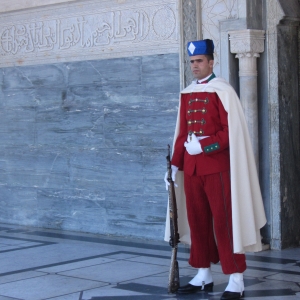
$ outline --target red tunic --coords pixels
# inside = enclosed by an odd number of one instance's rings
[[[180,126],[179,135],[176,140],[171,163],[190,176],[194,174],[199,176],[230,170],[229,149],[229,140],[227,114],[217,94],[215,93],[197,92],[199,93],[181,94],[180,122]],[[184,146],[184,144],[190,131],[194,132],[196,136],[209,136],[200,141],[203,153],[196,155],[189,155]]]
[[[179,135],[176,140],[171,164],[184,171],[184,183],[187,212],[191,236],[190,265],[196,268],[209,268],[211,262],[216,263],[220,260],[224,274],[241,273],[246,270],[245,255],[239,254],[233,254],[232,229],[230,178],[230,167],[229,138],[227,114],[220,99],[216,93],[198,92],[187,94],[181,94],[180,119]],[[193,132],[197,137],[208,136],[200,141],[203,152],[197,155],[189,155],[184,146],[188,136],[189,132]]]

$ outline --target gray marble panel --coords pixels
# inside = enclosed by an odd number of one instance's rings
[[[292,247],[298,247],[300,244],[299,230],[300,226],[300,205],[299,200],[300,188],[299,184],[300,178],[300,132],[299,80],[299,59],[298,50],[299,36],[298,27],[295,27],[293,22],[288,23],[278,26],[278,54],[280,58],[278,61],[278,67],[280,71],[278,74],[279,87],[278,88],[279,121],[280,149],[280,173],[281,179],[280,184],[281,200],[279,211],[280,211],[281,231],[281,240],[283,248]],[[295,74],[295,76],[288,76],[285,74]]]
[[[18,146],[25,145],[34,144],[35,132],[34,134],[35,129],[34,114],[35,116],[34,108],[26,107],[19,107],[21,108],[7,109],[2,109],[0,112],[0,117],[2,124],[0,128],[0,146],[14,145],[20,145]]]
[[[119,83],[126,83],[134,85],[141,80],[142,72],[141,68],[143,63],[143,57],[126,57],[128,58],[123,58],[104,60],[92,61],[88,63],[96,70],[103,80],[105,82],[110,84],[110,89],[114,90],[115,85]],[[151,56],[153,61],[156,56],[155,56]],[[138,90],[138,86],[134,87]]]
[[[0,84],[2,90],[3,82],[4,75],[2,71],[0,74]]]
[[[21,68],[17,68],[11,67],[2,70],[4,76],[3,78],[3,82],[2,86],[3,90],[23,89],[33,88],[33,85],[28,78],[27,79],[25,74],[23,74],[23,69]]]
[[[161,194],[162,193],[166,193],[164,184],[161,180],[164,176],[164,175],[167,170],[167,162],[166,157],[168,153],[168,143],[167,139],[165,142],[166,143],[164,148],[156,149],[153,150],[149,148],[143,151],[143,172],[145,180],[144,181],[144,191],[148,194],[157,193]]]
[[[103,115],[101,111],[85,110],[84,111],[76,110],[69,111],[68,108],[64,111],[58,108],[55,108],[37,112],[36,122],[37,126],[36,133],[36,143],[40,145],[64,148],[86,148],[103,144]]]
[[[82,62],[77,62],[65,64],[68,71],[68,82],[70,86],[87,85],[102,85],[102,82],[103,78],[101,74],[98,70],[93,67],[93,61],[80,61]]]
[[[2,88],[0,88],[0,109],[3,109],[5,101],[5,98]]]
[[[82,189],[47,190],[43,189],[44,190],[38,190],[37,195],[37,221],[40,227],[46,227],[78,231],[83,230],[89,232],[93,232],[97,233],[102,232],[107,232],[106,210],[103,192],[101,190],[95,191],[94,190]]]
[[[107,107],[104,117],[104,128],[106,144],[113,146],[140,147],[138,146],[155,147],[162,147],[166,138],[166,133],[163,129],[167,126],[169,128],[168,124],[174,124],[175,115],[170,113],[167,109],[161,109],[160,107],[153,105],[148,106],[141,104],[142,105],[126,106],[125,105],[111,106]]]
[[[103,91],[103,84],[84,84],[80,85],[70,86],[67,92],[67,98],[69,99],[70,105],[74,109],[80,110],[85,109],[95,109],[95,112],[102,109],[104,105],[111,101],[111,97]]]
[[[143,56],[142,73],[142,90],[143,94],[150,95],[162,94],[166,93],[166,89],[167,87],[167,92],[172,93],[179,94],[179,84],[177,79],[179,71],[179,63],[178,65],[179,58],[178,54],[174,54],[166,56],[164,55],[150,56]]]
[[[167,194],[163,180],[166,168],[167,144],[172,144],[178,104],[179,82],[179,67],[178,54],[168,54],[140,57],[135,57],[45,65],[7,68],[0,72],[0,116],[4,125],[0,130],[0,189],[3,212],[0,216],[1,222],[106,234],[128,235],[158,239],[162,238],[165,219]]]
[[[4,90],[13,89],[17,89],[43,86],[44,87],[56,87],[63,86],[65,82],[65,78],[64,71],[59,65],[47,65],[43,67],[39,66],[13,67],[4,69],[4,77],[3,86]]]
[[[141,175],[141,154],[139,150],[129,149],[124,149],[104,148],[104,149],[85,151],[74,153],[71,158],[70,162],[71,186],[74,184],[77,188],[84,188],[101,187],[105,191],[111,191],[116,193],[116,187],[118,191],[125,190],[136,191],[134,184],[137,184]]]
[[[67,91],[66,87],[36,87],[35,86],[33,95],[34,95],[35,106],[37,112],[45,110],[50,110],[54,108],[60,107],[64,107],[67,96]]]
[[[0,201],[2,209],[2,213],[0,215],[0,221],[4,223],[16,224],[31,225],[36,225],[37,213],[36,208],[37,200],[37,196],[35,188],[28,188],[8,187],[4,185],[0,185]]]
[[[132,99],[139,99],[141,92],[140,93],[141,79],[141,57],[134,57],[132,58],[122,58],[106,60],[92,61],[82,62],[74,64],[69,70],[69,80],[72,90],[79,91],[80,93],[80,87],[78,84],[85,86],[89,85],[90,86],[99,87],[95,92],[93,97],[98,96],[97,100],[101,103],[107,99],[111,102],[115,102],[132,101]]]
[[[108,198],[108,202],[109,206],[107,210],[108,227],[111,232],[121,236],[125,231],[128,236],[135,236],[141,238],[154,238],[158,240],[162,240],[164,231],[165,218],[166,212],[166,206],[160,207],[144,201],[144,195],[135,195],[122,193],[119,197],[119,199],[113,200]]]
[[[1,100],[1,104],[6,108],[17,107],[24,107],[28,106],[30,107],[34,107],[38,104],[37,103],[35,95],[35,91],[34,88],[21,88],[23,89],[19,89],[11,90],[12,89],[5,90],[1,89],[2,96]]]
[[[2,167],[5,161],[5,168],[7,172],[11,173],[16,170],[28,171],[34,173],[52,173],[50,172],[68,174],[66,171],[68,166],[68,162],[65,155],[61,155],[48,149],[47,150],[36,147],[30,148],[24,148],[22,151],[10,148],[3,149],[3,152],[8,151],[2,155]],[[22,163],[19,162],[23,159]]]
[[[67,187],[69,182],[68,159],[59,153],[54,153],[48,152],[34,148],[30,148],[27,152],[24,148],[24,152],[12,150],[11,152],[2,153],[2,159],[0,164],[2,171],[0,175],[0,183],[5,184],[11,187],[48,187],[50,186],[58,188]]]

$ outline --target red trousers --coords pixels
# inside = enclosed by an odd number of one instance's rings
[[[216,263],[220,261],[224,274],[243,273],[246,269],[245,254],[233,254],[232,223],[231,201],[230,182],[230,176],[229,171],[218,173],[200,176],[190,176],[184,173],[184,185],[186,197],[187,212],[191,235],[191,246],[189,263],[192,267],[199,268],[206,268],[210,267],[210,263]]]

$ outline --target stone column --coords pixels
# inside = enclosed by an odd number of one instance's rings
[[[258,106],[257,75],[257,63],[256,59],[261,55],[258,54],[264,52],[264,40],[265,31],[261,30],[245,29],[246,30],[232,31],[229,32],[230,48],[231,53],[235,53],[237,58],[239,59],[239,74],[240,96],[241,103],[243,108],[248,126],[254,152],[257,168],[259,167],[258,129]]]

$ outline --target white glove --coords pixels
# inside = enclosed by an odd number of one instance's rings
[[[171,165],[172,175],[171,173],[172,181],[175,182],[176,176],[177,170],[178,172],[178,167],[177,167],[173,165]],[[168,190],[168,187],[170,184],[167,179],[168,177],[168,172],[166,172],[164,179],[166,186],[166,190]],[[174,184],[177,188],[177,184],[174,183]]]
[[[193,135],[188,135],[187,140],[188,141],[184,143],[184,145],[186,148],[187,152],[191,155],[196,155],[202,153],[203,151],[197,137],[196,137],[194,133],[191,134]]]

